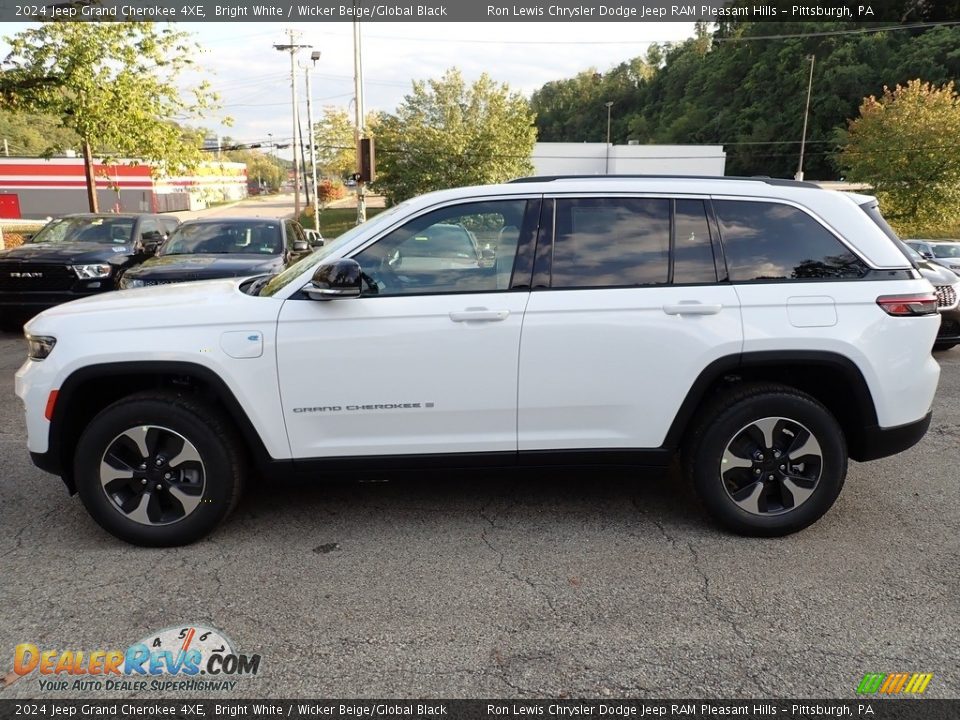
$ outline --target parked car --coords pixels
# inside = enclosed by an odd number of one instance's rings
[[[949,270],[939,265],[928,262],[911,246],[906,245],[905,250],[918,267],[921,273],[935,288],[941,320],[941,326],[934,345],[934,350],[943,351],[951,349],[960,343],[960,280]]]
[[[321,247],[324,245],[325,241],[322,234],[319,230],[304,228],[303,231],[311,247]]]
[[[0,251],[0,318],[5,326],[16,326],[40,311],[58,304],[113,289],[117,277],[126,269],[146,260],[180,223],[175,217],[149,214],[71,214],[52,220],[21,246]]]
[[[162,245],[156,256],[123,274],[119,281],[119,288],[125,289],[228,277],[236,277],[276,273],[310,253],[312,249],[300,225],[294,221],[258,218],[248,219],[241,218],[233,219],[214,218],[193,220],[183,223]]]
[[[954,240],[920,240],[910,239],[905,242],[915,250],[925,259],[943,266],[960,276],[960,241]]]
[[[36,465],[60,476],[104,529],[129,542],[154,546],[189,543],[209,533],[235,506],[247,474],[323,477],[416,468],[586,466],[666,467],[677,456],[707,510],[725,528],[748,535],[779,536],[807,527],[827,512],[842,491],[849,457],[862,463],[912,447],[926,433],[941,368],[931,354],[941,323],[934,289],[909,260],[871,197],[830,191],[802,182],[766,178],[605,177],[540,179],[432,193],[392,207],[277,274],[175,287],[156,287],[93,298],[48,310],[26,325],[29,357],[16,375],[16,391],[26,409],[29,449]],[[435,227],[481,227],[498,239],[495,264],[437,262],[422,270],[405,261]]]

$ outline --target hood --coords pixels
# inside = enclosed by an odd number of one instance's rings
[[[282,301],[271,298],[250,296],[239,290],[241,281],[237,279],[222,279],[202,282],[166,285],[98,294],[56,306],[37,315],[27,325],[29,331],[38,334],[64,335],[97,332],[123,333],[136,330],[206,326],[224,326],[232,318],[243,318],[244,322],[275,322]]]
[[[76,243],[26,243],[18,247],[0,251],[0,261],[9,261],[43,263],[83,264],[124,261],[133,253],[132,244],[106,244],[83,242]]]
[[[278,255],[246,254],[185,254],[154,257],[125,273],[126,279],[155,280],[198,280],[231,277],[240,277],[275,272],[283,268],[283,257]]]
[[[953,272],[942,266],[929,261],[917,261],[917,265],[923,277],[934,285],[952,285],[960,282],[960,278]]]

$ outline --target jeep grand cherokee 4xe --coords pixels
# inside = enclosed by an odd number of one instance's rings
[[[609,177],[540,179],[438,192],[405,202],[346,233],[280,274],[120,291],[50,309],[28,323],[29,358],[16,375],[17,394],[25,402],[31,455],[38,466],[62,477],[104,529],[140,545],[183,544],[203,536],[228,514],[251,472],[268,481],[280,473],[321,476],[367,469],[482,466],[612,465],[665,466],[677,452],[708,513],[733,532],[776,536],[801,529],[825,514],[841,491],[849,458],[866,462],[915,445],[928,427],[940,368],[930,354],[940,325],[936,295],[891,236],[872,198],[828,191],[803,183],[762,179]],[[438,225],[463,227],[491,252],[487,263],[423,262],[424,241]]]

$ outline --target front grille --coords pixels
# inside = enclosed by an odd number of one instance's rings
[[[174,284],[178,284],[184,282],[184,280],[177,279],[179,280],[143,280],[144,286],[153,286]]]
[[[0,290],[9,291],[68,291],[72,289],[77,280],[76,274],[66,265],[39,264],[13,261],[0,262]]]
[[[938,308],[943,309],[948,309],[957,305],[958,299],[954,286],[950,285],[945,285],[941,286],[936,286],[937,304]]]

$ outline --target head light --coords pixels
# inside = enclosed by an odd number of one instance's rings
[[[122,277],[120,281],[120,285],[121,289],[138,288],[144,286],[144,281],[140,279]]]
[[[53,349],[56,343],[56,339],[51,336],[37,336],[26,334],[26,338],[28,343],[28,358],[35,360],[42,360],[49,356]]]
[[[72,267],[78,278],[83,280],[94,279],[100,279],[109,277],[112,270],[112,266],[108,264],[92,264],[90,265],[74,265]]]

